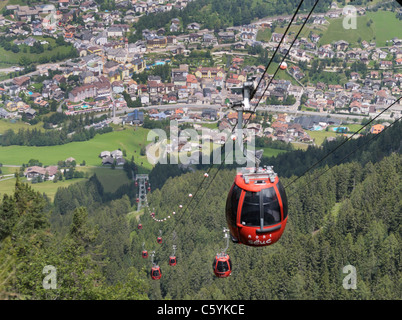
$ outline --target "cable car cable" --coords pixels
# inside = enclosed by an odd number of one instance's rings
[[[305,0],[301,0],[286,29],[283,36],[280,41],[275,51],[263,73],[258,84],[250,96],[250,101],[257,91],[259,86],[273,59],[278,51],[280,46],[292,24],[300,8],[304,1]],[[313,6],[308,15],[290,46],[281,62],[282,63],[285,59],[291,48],[295,42],[308,20],[315,8],[319,0],[317,0]],[[204,178],[184,210],[180,217],[184,215],[187,210],[196,197],[201,188],[201,187],[207,176],[204,176]],[[266,91],[269,86],[274,78],[279,69],[281,64],[279,64],[275,73],[269,82],[264,91],[264,93],[259,100],[254,108],[254,112],[258,106],[258,105]],[[214,176],[210,181],[210,185],[223,165],[224,161],[222,162],[218,170]],[[231,134],[235,131],[238,123],[238,118],[235,124],[232,129]],[[213,167],[212,164],[207,171],[208,176]],[[243,130],[251,118],[250,117],[243,126]],[[225,143],[227,144],[228,138]]]
[[[314,168],[317,165],[324,160],[342,146],[349,141],[358,133],[361,131],[380,116],[386,111],[388,110],[395,104],[401,100],[402,96],[399,97],[399,98],[382,111],[376,116],[366,124],[354,133],[347,139],[345,140],[341,143],[335,148],[331,151],[329,152],[322,158],[309,167],[303,174],[295,178],[295,179],[285,186],[285,189],[302,177],[308,172]]]
[[[290,46],[287,50],[276,70],[272,77],[269,81],[263,93],[260,97],[254,109],[254,113],[256,110],[260,102],[264,96],[273,79],[274,79],[282,64],[286,58],[294,44],[297,39],[302,31],[319,1],[320,0],[316,0],[316,1],[313,6],[298,32]],[[286,35],[286,33],[290,27],[292,23],[295,16],[296,15],[294,15],[284,34],[283,39]],[[295,14],[296,14],[301,4],[301,2],[299,6]],[[270,63],[272,61],[274,56],[270,59]],[[269,64],[266,69],[267,70],[269,66]],[[256,92],[258,87],[257,87],[255,91]],[[252,97],[254,96],[252,93]],[[279,47],[278,45],[277,50]]]
[[[268,69],[275,55],[278,50],[281,43],[289,29],[302,4],[305,0],[302,0],[296,10],[283,36],[272,57],[265,70],[263,75],[261,77],[260,81],[255,89],[251,95],[250,98],[254,96],[262,79],[264,75]],[[316,0],[313,6],[298,32],[282,60],[281,63],[285,60],[287,56],[299,35],[313,12],[319,0]],[[272,81],[275,77],[279,69],[281,64],[279,64],[274,74],[270,80],[264,91],[264,92],[258,101],[255,107],[253,113],[257,109],[258,105]],[[210,181],[209,185],[211,185],[213,181],[217,175],[219,171],[222,168],[225,161],[223,161],[219,167],[217,171],[213,177]],[[244,129],[247,125],[251,118],[250,116],[245,122],[242,128]],[[238,123],[238,118],[236,124],[232,129],[232,133],[233,133]],[[206,193],[206,190],[201,198],[197,203],[198,204]],[[227,154],[225,158],[226,161]],[[199,190],[197,188],[197,193]]]
[[[254,108],[254,113],[257,108],[261,100],[272,81],[275,77],[281,65],[286,58],[291,48],[300,34],[315,8],[319,0],[316,0],[313,6],[308,15],[290,46],[276,70],[265,89],[263,94],[258,101]],[[263,78],[280,46],[296,16],[304,0],[301,0],[284,34],[264,72],[260,79],[259,83],[252,93],[251,97],[253,97],[257,91],[260,83],[261,83]],[[212,164],[207,171],[207,176],[204,175],[204,177],[201,183],[193,196],[183,212],[179,216],[176,223],[180,221],[196,197],[201,188],[203,184],[213,167]],[[227,155],[220,165],[212,179],[210,179],[209,185],[205,190],[201,197],[198,201],[197,204],[201,201],[209,187],[212,183],[223,166],[226,159]],[[234,132],[238,124],[239,119],[237,119],[236,123],[232,129],[231,134]],[[242,126],[243,130],[248,123],[251,118],[250,116],[245,122],[246,123]],[[227,143],[227,139],[225,143]]]
[[[290,46],[276,70],[265,89],[263,94],[258,101],[254,108],[254,113],[257,108],[261,100],[272,81],[275,77],[281,65],[286,58],[292,47],[299,36],[305,25],[309,19],[315,8],[319,0],[316,1],[304,21],[302,25]],[[263,75],[261,77],[260,81],[257,86],[253,92],[252,97],[257,92],[259,84],[262,82],[263,77],[268,69],[270,64],[271,63],[281,44],[296,16],[304,0],[302,0],[299,4],[286,30],[271,59],[265,70]],[[195,201],[196,196],[201,189],[201,188],[206,178],[204,175],[204,178],[190,201],[183,212],[179,216],[179,217],[176,221],[176,223],[180,221],[190,206],[193,201]],[[203,194],[197,202],[197,204],[202,200],[205,194],[209,187],[213,182],[219,172],[222,168],[226,159],[227,154],[223,162],[222,162],[212,178],[209,183]],[[251,118],[250,116],[245,122],[242,127],[244,129],[247,125]],[[231,134],[234,132],[237,126],[239,120],[238,118],[235,125],[232,129]],[[209,167],[208,171],[208,175],[213,167],[213,165]],[[225,143],[227,143],[227,139]]]
[[[288,31],[293,22],[294,19],[302,5],[304,1],[305,0],[301,0],[301,1],[296,9],[296,10],[292,17],[290,22],[287,27],[279,43],[274,52],[274,53],[266,67],[256,87],[253,91],[250,96],[250,100],[252,100],[257,91],[259,86],[261,83],[271,64],[273,60],[273,58],[276,54],[284,39],[285,38]],[[314,6],[311,12],[314,10],[315,4]],[[319,0],[317,0],[318,3]]]
[[[377,134],[373,135],[370,139],[366,141],[362,144],[354,149],[340,160],[330,167],[321,173],[314,177],[302,186],[303,187],[308,185],[319,178],[326,173],[332,169],[336,166],[340,164],[347,158],[359,149],[366,145],[395,124],[400,120],[402,119],[402,117],[401,117],[397,119],[392,123],[388,126],[383,129],[382,131]]]

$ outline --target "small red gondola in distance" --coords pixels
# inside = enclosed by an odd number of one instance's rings
[[[142,258],[145,258],[143,259],[148,258],[148,252],[145,250],[143,250],[142,253]]]
[[[283,70],[287,69],[287,63],[286,62],[282,62],[280,66],[280,69]]]
[[[212,265],[214,273],[217,277],[221,278],[225,278],[229,276],[230,276],[232,270],[232,266],[230,258],[228,254],[225,253],[221,253],[216,255]]]
[[[151,269],[151,277],[153,280],[157,280],[161,279],[162,275],[162,273],[160,267],[155,265]]]
[[[138,225],[138,229],[141,230],[142,228],[142,224],[140,222]]]
[[[170,256],[169,259],[169,265],[172,266],[176,266],[177,262],[177,260],[176,256]]]
[[[226,204],[226,218],[230,233],[233,241],[250,246],[265,246],[270,245],[278,241],[284,232],[287,223],[288,207],[285,190],[278,177],[271,167],[265,168],[243,168],[242,171],[237,173],[234,183],[229,192]]]
[[[158,237],[157,239],[157,243],[160,244],[162,244],[162,237]]]

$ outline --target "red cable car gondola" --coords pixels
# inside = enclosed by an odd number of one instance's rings
[[[157,280],[161,279],[162,275],[162,273],[160,267],[156,265],[154,265],[151,269],[151,277],[153,280]]]
[[[178,263],[177,262],[176,256],[170,256],[169,259],[169,264],[170,266],[174,266]]]
[[[142,224],[140,222],[138,225],[138,229],[141,230],[142,228]]]
[[[286,226],[288,209],[286,193],[284,188],[276,174],[270,166],[266,168],[244,168],[241,172],[237,173],[234,183],[228,195],[226,206],[226,218],[232,239],[232,241],[241,243],[250,246],[266,246],[277,242],[283,233]]]
[[[160,244],[162,244],[162,230],[159,230],[160,235],[157,239],[157,243]]]
[[[145,242],[143,242],[142,245],[143,250],[142,253],[142,258],[148,258],[148,253],[146,249],[145,251]]]
[[[214,273],[217,277],[224,278],[228,277],[231,273],[232,269],[232,266],[230,258],[228,254],[224,253],[220,253],[216,255],[212,266],[213,268]]]

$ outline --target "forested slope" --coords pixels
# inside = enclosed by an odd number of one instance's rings
[[[369,163],[364,167],[356,163],[344,164],[334,168],[311,183],[307,177],[299,180],[287,190],[289,197],[289,219],[287,229],[279,242],[270,247],[254,248],[231,244],[228,252],[233,262],[234,270],[228,279],[217,279],[213,274],[211,264],[214,256],[224,245],[222,230],[225,226],[224,211],[226,191],[231,185],[234,175],[233,171],[221,172],[198,205],[181,217],[164,223],[146,222],[143,230],[133,233],[134,251],[141,252],[138,244],[145,240],[150,249],[156,249],[156,256],[164,273],[164,278],[158,282],[153,282],[152,298],[195,299],[399,299],[401,295],[401,229],[402,193],[401,156],[394,154],[373,165]],[[186,197],[192,181],[196,182],[201,179],[200,173],[189,173],[180,177],[168,180],[164,187],[152,194],[152,202],[159,218],[165,217],[180,204],[187,202]],[[345,290],[341,284],[345,276],[342,272],[343,267],[350,264],[356,268],[358,277],[356,290]],[[174,267],[167,266],[167,258],[171,251],[173,229],[177,233],[178,265]],[[165,243],[160,249],[155,241],[160,228],[164,233]],[[138,261],[138,266],[144,265],[144,261]]]
[[[250,24],[255,19],[260,19],[269,16],[292,15],[299,4],[299,0],[278,0],[274,1],[262,0],[198,0],[189,3],[184,9],[180,10],[174,9],[168,12],[164,12],[155,14],[142,16],[134,26],[136,32],[130,36],[129,41],[133,42],[140,39],[142,31],[146,29],[155,30],[165,26],[168,31],[172,19],[179,18],[184,29],[186,29],[187,25],[195,22],[200,24],[202,29],[206,28],[218,32],[219,30],[234,26],[238,26]],[[331,0],[321,0],[317,5],[314,13],[320,13],[325,12],[330,8]],[[306,13],[313,7],[314,0],[305,0],[301,7],[301,12]]]
[[[139,299],[143,298],[202,299],[399,299],[401,292],[401,232],[402,156],[394,154],[375,164],[369,163],[363,167],[355,162],[335,167],[315,181],[308,182],[308,177],[300,179],[289,188],[289,222],[282,239],[271,247],[255,248],[231,244],[228,251],[233,262],[234,270],[228,279],[217,279],[213,274],[211,264],[214,256],[224,245],[222,229],[225,225],[224,210],[226,193],[232,182],[235,172],[230,170],[220,171],[200,202],[193,201],[194,208],[181,215],[178,206],[187,203],[189,190],[202,179],[202,172],[189,173],[168,180],[163,188],[152,193],[150,201],[158,217],[163,218],[175,211],[177,215],[163,223],[154,222],[148,215],[142,215],[143,230],[136,230],[136,220],[127,220],[126,213],[132,209],[128,196],[102,204],[93,203],[88,209],[81,207],[53,218],[53,228],[48,223],[51,206],[42,196],[26,185],[18,182],[14,196],[4,196],[0,207],[1,227],[1,297],[47,299]],[[150,261],[141,258],[142,242],[149,252],[155,250],[155,261],[162,267],[163,277],[160,281],[149,280]],[[42,286],[42,270],[45,265],[57,266],[59,290],[44,290]],[[344,290],[342,268],[349,263],[357,268],[357,290]],[[171,254],[174,231],[176,235],[178,264],[174,267],[167,266],[167,258]],[[160,229],[163,233],[164,244],[159,245],[155,242]]]
[[[222,229],[226,226],[224,211],[227,193],[233,181],[236,170],[224,167],[213,180],[216,168],[212,170],[191,203],[188,193],[194,193],[203,179],[203,170],[181,174],[177,172],[149,195],[150,209],[155,208],[156,218],[162,219],[170,215],[166,222],[154,222],[147,211],[141,216],[142,230],[138,230],[135,215],[135,191],[133,183],[113,194],[105,194],[95,175],[89,181],[62,188],[57,192],[54,203],[50,203],[47,197],[34,191],[30,186],[17,181],[15,194],[2,196],[0,207],[0,298],[23,299],[292,299],[400,299],[402,291],[401,251],[402,173],[402,155],[392,139],[387,148],[381,144],[375,157],[368,159],[363,150],[352,162],[329,167],[325,165],[294,181],[294,177],[281,177],[288,196],[289,216],[287,227],[280,241],[270,247],[254,248],[230,243],[228,251],[233,263],[233,274],[227,279],[217,279],[212,272],[212,262],[215,254],[225,246]],[[155,250],[155,262],[161,265],[163,276],[158,282],[150,279],[151,260],[141,258],[142,242],[149,253]],[[57,290],[45,290],[42,285],[43,269],[47,264],[57,268]],[[357,290],[345,290],[342,285],[345,275],[342,271],[345,265],[354,265],[357,273]],[[167,263],[173,244],[177,245],[178,264],[171,268]],[[159,245],[155,240],[162,230],[163,244]]]

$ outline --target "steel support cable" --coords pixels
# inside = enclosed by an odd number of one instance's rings
[[[262,80],[270,65],[274,57],[283,41],[299,10],[304,1],[305,0],[301,0],[286,29],[284,34],[279,43],[275,51],[263,73],[257,86],[251,94],[250,101],[254,95],[257,91],[260,84],[261,84]],[[211,165],[206,172],[208,176],[205,176],[204,177],[199,186],[184,210],[183,209],[182,216],[186,212],[189,207],[196,197],[202,186],[204,182],[209,175],[209,174],[213,167],[213,165]],[[317,0],[312,8],[295,38],[290,47],[288,51],[285,55],[282,61],[286,58],[288,52],[295,42],[301,31],[304,27],[316,6],[319,0]],[[238,123],[238,118],[236,123],[233,127],[231,132],[228,138],[225,142],[226,143],[235,130]],[[275,76],[279,69],[279,65],[274,75],[271,79],[266,88],[264,94]],[[261,99],[261,97],[254,109],[255,111]],[[244,129],[248,122],[249,118],[243,126]],[[222,163],[218,170],[219,171],[222,167]],[[214,177],[218,174],[216,173]],[[212,178],[211,184],[213,180]]]
[[[296,10],[292,17],[290,22],[287,27],[282,37],[281,38],[279,43],[274,52],[274,53],[265,69],[256,87],[253,91],[250,96],[250,101],[252,100],[258,89],[258,88],[263,80],[263,79],[269,68],[273,60],[274,55],[275,56],[285,37],[296,16],[304,1],[305,0],[301,0],[301,1],[296,9]],[[314,10],[315,6],[319,0],[317,0],[316,4],[315,4],[310,12],[310,15],[313,10]],[[304,25],[304,23],[302,27],[303,29]]]
[[[384,127],[384,129],[380,132],[374,135],[369,139],[363,143],[359,146],[358,146],[341,159],[335,163],[335,165],[328,168],[322,172],[318,174],[308,181],[302,185],[302,189],[307,186],[311,184],[323,175],[332,169],[336,166],[340,164],[346,159],[358,150],[369,143],[380,135],[384,133],[384,132],[395,124],[400,120],[402,119],[402,117],[400,117],[393,122],[388,126]],[[290,196],[291,197],[294,193],[291,193]]]
[[[271,79],[269,80],[268,84],[265,89],[263,94],[258,101],[255,107],[253,113],[257,109],[258,105],[272,81],[275,77],[282,63],[286,58],[292,47],[299,36],[305,25],[309,19],[315,8],[319,0],[316,0],[313,6],[298,32],[287,51],[282,60]],[[260,84],[263,78],[280,46],[287,33],[297,14],[304,0],[302,0],[296,10],[282,38],[275,51],[258,84],[253,92],[253,96],[257,91]],[[202,200],[205,194],[209,187],[213,182],[219,172],[222,168],[226,159],[227,154],[223,162],[222,162],[212,178],[209,182],[208,186],[205,189],[199,200],[197,201],[196,206]],[[200,191],[202,184],[206,178],[205,176],[201,184],[185,209],[180,216],[175,222],[179,222],[184,215],[187,210],[192,202],[195,201],[195,195]],[[245,122],[243,129],[246,127],[251,118],[250,116]],[[238,119],[235,125],[232,129],[231,135],[233,133],[238,123]],[[208,173],[209,174],[213,166],[210,166]]]
[[[283,58],[281,62],[278,66],[274,74],[269,81],[262,95],[254,108],[253,113],[257,109],[258,105],[272,81],[275,77],[281,65],[286,58],[292,47],[299,36],[305,25],[309,19],[315,8],[319,0],[316,0],[313,6],[298,32],[291,44],[289,48]],[[292,24],[304,0],[301,0],[287,27],[283,36],[280,41],[263,74],[260,79],[258,84],[252,93],[250,97],[250,101],[257,91],[273,59]],[[210,173],[214,165],[211,165],[206,172],[208,174],[202,180],[199,186],[184,210],[183,210],[178,219],[176,219],[176,223],[180,221],[196,197],[202,186],[205,180],[209,177],[209,173]],[[223,162],[222,162],[207,186],[204,192],[196,204],[197,205],[203,198],[210,185],[211,185],[219,172],[222,168],[226,160],[227,154]],[[235,130],[238,123],[238,118],[236,123],[233,127],[231,133],[228,138],[228,140]],[[245,122],[243,129],[246,127],[251,118],[250,116]],[[225,143],[227,143],[227,139]]]
[[[362,131],[362,130],[388,110],[394,105],[401,100],[402,96],[399,97],[399,98],[392,103],[386,108],[382,111],[366,124],[363,126],[349,137],[332,150],[319,160],[317,161],[306,170],[301,175],[297,177],[285,186],[284,185],[285,189],[291,185],[302,177],[320,163],[337,150],[349,141],[357,134]]]

